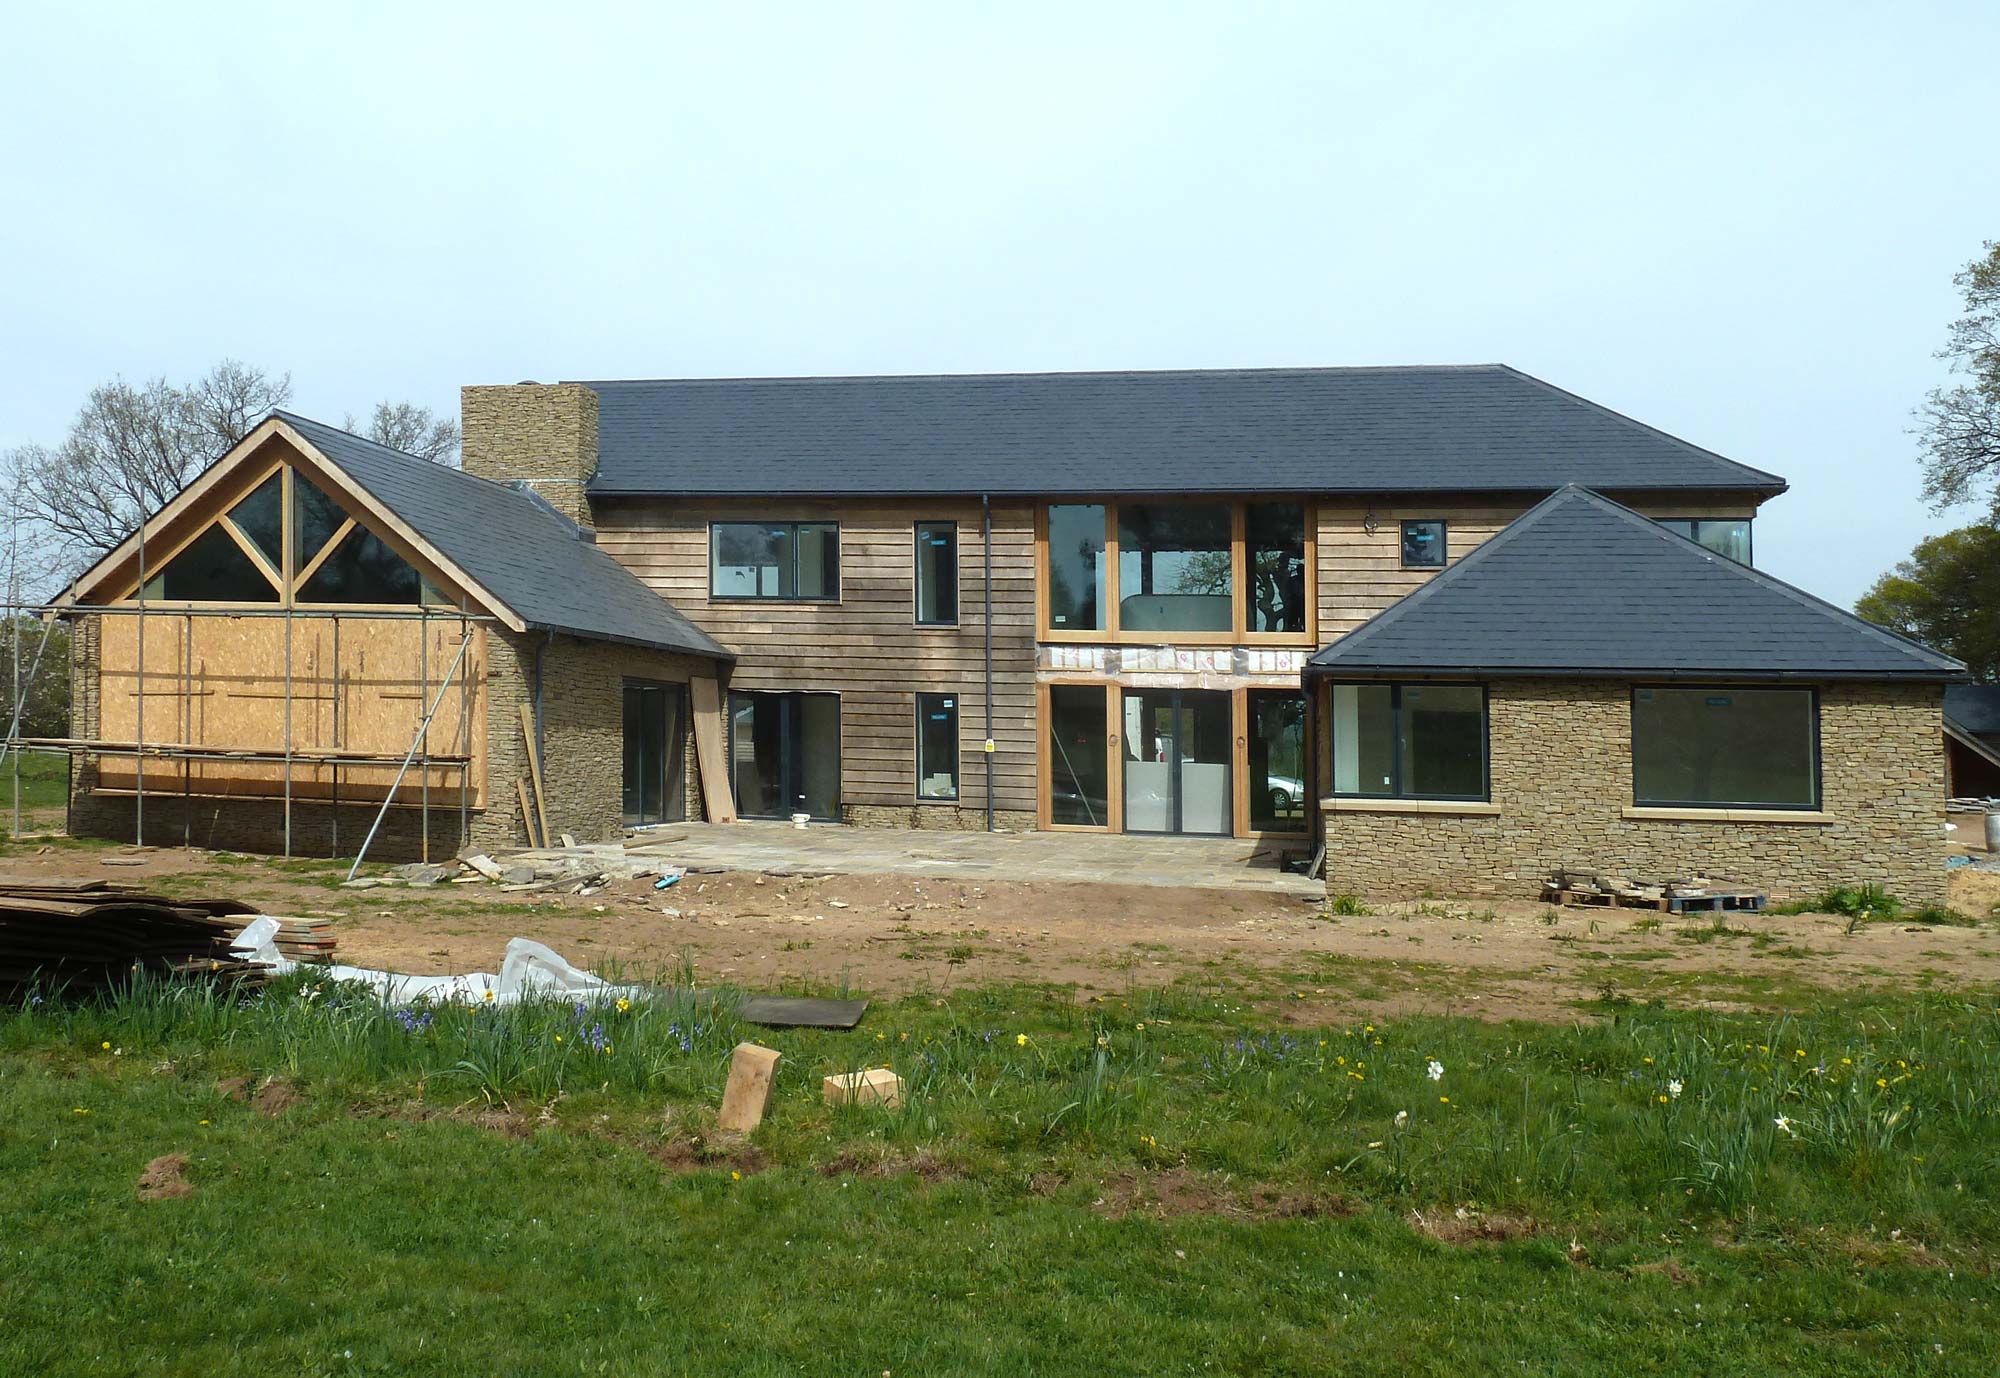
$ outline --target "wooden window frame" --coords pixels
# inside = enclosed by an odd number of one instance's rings
[[[1110,679],[1081,676],[1061,676],[1036,681],[1037,828],[1046,831],[1092,833],[1120,833],[1124,832],[1122,774],[1117,768],[1122,761],[1122,687]],[[1106,823],[1099,825],[1053,823],[1052,759],[1048,744],[1052,728],[1051,687],[1091,687],[1101,693],[1105,702],[1107,788]]]
[[[1043,643],[1213,647],[1318,647],[1318,508],[1311,500],[1283,495],[1228,497],[1182,494],[1153,496],[1127,495],[1119,496],[1080,495],[1038,502],[1034,513],[1036,638]],[[1223,631],[1127,631],[1120,626],[1119,507],[1123,504],[1227,506],[1231,530],[1231,628]],[[1305,630],[1298,632],[1260,632],[1248,630],[1246,506],[1294,502],[1302,509],[1305,576]],[[1051,506],[1102,506],[1106,518],[1103,629],[1058,628],[1051,624],[1048,536]]]
[[[304,608],[316,612],[351,613],[433,611],[442,621],[462,612],[470,605],[456,583],[398,535],[355,516],[343,494],[328,491],[348,515],[323,548],[301,567],[295,546],[294,495],[297,466],[287,458],[246,467],[204,496],[202,504],[185,514],[185,528],[155,561],[149,549],[146,576],[149,581],[212,527],[222,529],[276,588],[278,598],[266,603],[247,603],[240,600],[143,599],[145,609],[166,612],[211,613],[236,608]],[[459,598],[460,602],[393,604],[304,602],[297,593],[356,526],[363,527],[413,568],[438,593]],[[274,472],[282,475],[281,568],[273,568],[261,551],[228,517],[228,511],[263,485]],[[135,572],[118,597],[108,600],[112,605],[137,606],[141,581]]]
[[[718,604],[761,606],[813,605],[836,605],[841,602],[844,585],[844,529],[839,519],[807,518],[777,518],[766,520],[748,518],[720,519],[707,522],[707,562],[706,595],[709,602]],[[796,588],[798,573],[798,528],[805,526],[823,526],[832,528],[835,542],[835,588],[832,596],[781,596],[716,594],[714,586],[715,566],[715,532],[719,526],[771,526],[780,524],[792,527],[793,579]]]

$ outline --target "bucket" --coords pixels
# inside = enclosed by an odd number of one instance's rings
[[[791,822],[796,829],[803,830],[807,828],[811,815],[807,813],[793,813],[791,817]],[[1988,831],[1990,838],[1994,832],[1995,825],[1989,817]]]
[[[1990,852],[2000,852],[2000,812],[1989,812],[1984,815],[1984,839],[1986,850]]]

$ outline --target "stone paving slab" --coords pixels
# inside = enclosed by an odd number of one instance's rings
[[[1055,881],[1250,890],[1315,897],[1325,894],[1322,882],[1279,870],[1280,851],[1303,852],[1304,842],[1284,844],[1238,839],[1061,833],[983,833],[851,828],[833,824],[814,824],[801,831],[783,822],[747,821],[734,824],[672,824],[635,833],[627,843],[627,853],[695,869],[728,869],[776,875],[817,874],[886,874],[1020,881]]]

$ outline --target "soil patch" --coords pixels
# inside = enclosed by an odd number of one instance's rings
[[[942,1155],[926,1150],[903,1154],[885,1152],[871,1154],[855,1148],[847,1148],[819,1166],[819,1173],[829,1177],[852,1176],[858,1178],[885,1179],[910,1175],[927,1184],[962,1178],[968,1174]]]
[[[1207,1177],[1182,1167],[1149,1174],[1121,1174],[1104,1181],[1091,1208],[1106,1219],[1144,1218],[1165,1219],[1196,1214],[1243,1219],[1302,1219],[1352,1216],[1362,1207],[1335,1194],[1264,1184],[1242,1184],[1226,1178]]]
[[[1503,1214],[1488,1214],[1462,1207],[1447,1213],[1441,1210],[1429,1212],[1413,1211],[1409,1219],[1415,1229],[1431,1238],[1447,1244],[1460,1245],[1507,1242],[1533,1236],[1538,1232],[1538,1224],[1530,1218]]]
[[[1673,1282],[1680,1285],[1696,1285],[1698,1281],[1697,1277],[1677,1259],[1671,1256],[1661,1260],[1633,1266],[1629,1271],[1635,1275],[1659,1274],[1666,1277]]]
[[[262,1085],[252,1098],[251,1102],[256,1110],[267,1117],[276,1117],[303,1102],[304,1098],[295,1088],[281,1079],[273,1078]]]
[[[217,1094],[231,1100],[245,1101],[248,1097],[251,1078],[244,1076],[234,1076],[217,1081],[215,1089]]]
[[[186,1178],[187,1157],[180,1152],[157,1157],[148,1163],[137,1181],[137,1196],[140,1201],[155,1201],[190,1197],[194,1191],[193,1186]]]
[[[771,1166],[767,1154],[748,1143],[698,1137],[678,1137],[645,1145],[646,1153],[670,1172],[680,1174],[701,1171],[728,1170],[747,1176],[765,1171]]]

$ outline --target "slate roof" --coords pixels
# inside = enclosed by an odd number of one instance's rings
[[[1981,683],[1948,686],[1945,691],[1943,709],[1945,720],[1960,732],[1990,747],[2000,748],[2000,685]]]
[[[576,525],[526,493],[412,456],[290,412],[274,413],[450,560],[499,598],[531,627],[728,659],[733,656],[608,554],[580,536]]]
[[[1570,481],[1614,491],[1701,489],[1776,495],[1786,482],[1632,420],[1505,365],[588,382],[599,395],[598,469],[588,489],[594,496],[717,495],[1240,493],[1548,492]]]
[[[1458,673],[1483,678],[1540,675],[1615,678],[1954,680],[1965,676],[1961,663],[1870,623],[1770,576],[1735,563],[1594,492],[1572,485],[1558,491],[1415,592],[1309,659],[1307,676]]]

